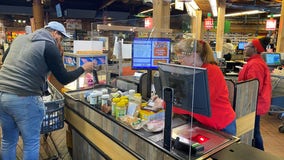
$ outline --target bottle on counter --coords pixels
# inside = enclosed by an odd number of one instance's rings
[[[116,116],[114,116],[118,119],[120,117],[122,117],[126,115],[126,106],[125,101],[119,101],[118,103],[117,101],[116,108],[116,112],[115,110]]]
[[[100,106],[101,106],[102,102],[102,95],[103,95],[102,91],[97,91],[97,105]]]
[[[101,98],[102,99],[101,104],[101,110],[106,113],[109,113],[111,110],[111,103],[109,98],[109,94],[103,94]]]
[[[112,99],[113,98],[117,98],[121,97],[122,93],[121,91],[117,91],[117,92],[110,93]]]
[[[129,99],[132,99],[134,96],[136,92],[135,90],[129,90],[129,97],[128,95]]]
[[[101,93],[102,91],[102,94],[108,94],[108,90],[106,89],[102,89]]]
[[[120,100],[120,98],[114,98],[113,97],[112,102],[111,115],[114,116],[116,115],[116,108],[117,104]]]
[[[135,93],[133,97],[129,97],[129,101],[128,105],[127,114],[128,115],[136,117],[138,116],[142,101],[142,97],[140,93]]]
[[[95,105],[97,103],[96,99],[97,101],[96,97],[97,99],[96,94],[97,96],[96,92],[91,92],[93,93],[90,93],[89,97],[89,101],[91,105]]]
[[[127,108],[129,101],[129,100],[128,96],[121,96],[120,98],[120,102],[121,101],[125,102],[126,108]]]
[[[128,96],[124,96],[126,95],[119,97],[122,99],[127,99],[128,100],[129,99]]]

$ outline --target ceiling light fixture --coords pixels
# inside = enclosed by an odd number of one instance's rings
[[[154,11],[153,10],[153,7],[152,9],[144,10],[146,11],[142,11],[138,14],[144,14],[150,12]],[[176,3],[171,3],[170,6],[174,5]]]
[[[199,10],[199,8],[197,4],[196,4],[194,0],[193,0],[189,2],[184,2],[185,5],[188,13],[190,16],[196,16],[196,10]]]
[[[280,17],[282,15],[280,14],[273,14],[273,17]],[[269,18],[272,16],[270,15],[266,16]]]
[[[217,17],[218,14],[217,9],[217,4],[216,0],[209,0],[210,6],[211,6],[211,10],[213,15],[213,17]]]
[[[226,14],[225,17],[231,17],[238,16],[251,15],[256,14],[265,13],[265,11],[255,10],[250,10],[252,11],[247,11],[234,13]]]
[[[154,9],[150,9],[143,11],[138,14],[144,14],[150,12],[154,11],[152,10]]]
[[[195,10],[199,10],[200,8],[199,7],[194,0],[190,1],[192,2],[186,2],[184,3],[189,3],[190,6]]]

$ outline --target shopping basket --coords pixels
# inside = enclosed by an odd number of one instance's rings
[[[41,128],[41,134],[49,133],[50,132],[60,129],[64,127],[64,99],[62,94],[49,82],[48,83],[48,90],[50,94],[48,96],[50,97],[45,100],[44,101],[46,109],[46,113],[43,120]]]
[[[46,113],[42,123],[41,130],[41,134],[49,133],[50,132],[60,129],[64,127],[64,107],[62,104],[58,104],[53,102],[54,103],[49,103],[45,104],[46,109]]]
[[[49,82],[48,83],[48,92],[49,94],[43,97],[44,102],[46,109],[45,115],[41,126],[41,134],[44,134],[44,139],[46,142],[47,138],[48,136],[53,144],[53,145],[56,150],[58,156],[62,159],[61,155],[51,135],[51,132],[54,131],[61,129],[64,127],[64,98],[62,94]],[[56,159],[57,159],[56,157],[52,157]]]

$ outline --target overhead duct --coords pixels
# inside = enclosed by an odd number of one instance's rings
[[[94,10],[88,10],[72,9],[68,9],[64,10],[64,16],[70,18],[95,18],[96,14],[96,11]]]
[[[118,0],[111,0],[101,6],[99,9],[100,10],[105,8],[110,5],[116,1]]]
[[[248,6],[250,5],[239,5],[241,4],[236,5],[230,4],[232,3],[227,3],[226,5],[226,9],[231,9],[238,10],[238,12],[241,11],[253,10],[257,10],[264,11],[272,13],[280,13],[281,9],[281,4],[280,6],[266,7],[258,5]]]
[[[99,20],[106,18],[110,20],[123,20],[128,19],[129,15],[129,13],[127,12],[110,11],[109,11],[98,11],[95,17],[95,19],[101,19]]]
[[[32,11],[32,7],[15,6],[14,6],[0,5],[0,14],[13,15],[26,15],[31,16],[33,15]]]

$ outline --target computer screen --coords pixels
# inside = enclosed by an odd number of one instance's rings
[[[281,65],[281,54],[279,53],[263,53],[263,56],[265,61],[268,66],[277,66]]]
[[[167,63],[171,62],[170,61],[170,56],[171,50],[170,52],[171,46],[171,39],[167,38],[134,38],[132,45],[132,69],[137,70],[157,70],[158,68],[158,62]]]
[[[57,17],[62,17],[63,15],[62,16],[62,11],[61,4],[59,3],[55,5],[56,13]]]
[[[247,42],[239,42],[238,45],[238,50],[244,50],[244,49],[247,44]]]
[[[173,88],[174,92],[173,105],[182,109],[186,110],[190,112],[197,113],[206,116],[211,116],[210,99],[209,92],[208,79],[207,70],[204,68],[186,66],[182,65],[159,63],[159,73],[161,85],[162,88],[168,87]]]

